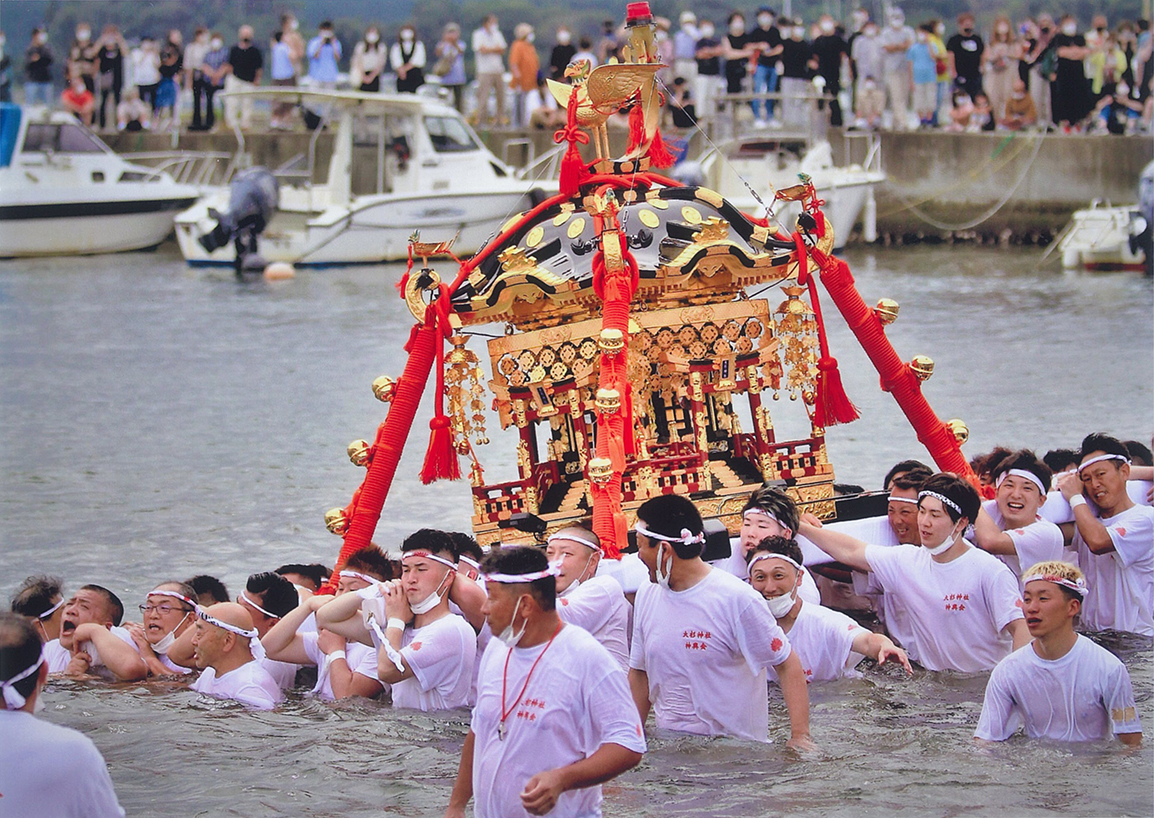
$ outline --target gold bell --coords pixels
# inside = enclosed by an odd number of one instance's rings
[[[923,382],[929,379],[932,375],[934,371],[934,362],[930,357],[923,355],[916,355],[910,362],[909,366],[919,381]]]
[[[365,439],[358,439],[351,442],[347,448],[347,453],[350,460],[355,466],[367,466],[370,459],[370,445]]]
[[[615,414],[619,411],[621,402],[620,394],[617,390],[602,388],[597,390],[595,398],[595,405],[598,411],[607,415]]]
[[[348,531],[349,520],[344,508],[334,507],[326,512],[324,519],[326,527],[331,533],[342,536]]]
[[[882,325],[888,325],[893,323],[897,319],[899,311],[899,303],[893,299],[885,298],[881,298],[877,303],[874,309],[875,314]]]
[[[624,347],[624,337],[621,330],[608,328],[601,330],[598,341],[598,345],[601,352],[608,354],[617,354],[621,352]]]
[[[946,421],[945,425],[953,434],[959,445],[966,443],[969,436],[969,430],[967,425],[960,418],[953,418]]]
[[[388,403],[394,399],[397,386],[399,381],[387,376],[380,376],[373,381],[372,386],[373,393],[378,400]]]
[[[613,472],[612,463],[608,458],[599,457],[591,458],[588,464],[588,473],[591,480],[598,485],[604,485],[612,479]]]

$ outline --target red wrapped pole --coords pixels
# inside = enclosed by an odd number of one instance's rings
[[[341,565],[354,553],[370,544],[393,479],[442,339],[435,322],[415,327],[408,346],[409,355],[404,371],[397,384],[394,397],[385,420],[379,427],[365,478],[352,504],[350,521],[337,562]],[[335,572],[321,593],[333,593],[339,578]]]
[[[881,377],[882,388],[891,393],[917,433],[918,438],[941,470],[956,473],[979,488],[978,478],[969,465],[954,434],[935,413],[922,393],[920,382],[907,363],[903,362],[886,336],[881,322],[856,289],[851,271],[844,261],[828,256],[815,248],[809,252],[818,265],[820,279]]]

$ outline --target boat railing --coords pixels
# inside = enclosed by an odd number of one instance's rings
[[[178,183],[199,187],[217,186],[227,184],[237,170],[235,156],[227,152],[217,151],[196,151],[178,150],[125,153],[120,155],[124,160],[151,169],[155,178],[165,172]]]
[[[846,157],[846,164],[859,164],[863,171],[874,172],[883,172],[882,164],[881,143],[880,137],[874,131],[847,131],[842,135],[845,141]]]

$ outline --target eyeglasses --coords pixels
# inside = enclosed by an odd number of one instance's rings
[[[138,606],[142,614],[146,614],[154,611],[161,615],[166,615],[173,612],[189,612],[192,610],[181,607],[176,607],[165,604],[160,605],[142,604]]]

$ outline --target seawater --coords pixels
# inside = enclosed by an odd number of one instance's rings
[[[368,387],[377,374],[400,375],[411,318],[393,287],[404,268],[397,264],[304,271],[288,282],[236,281],[229,271],[187,268],[169,244],[154,253],[0,262],[0,590],[6,598],[29,573],[49,572],[65,576],[70,588],[94,581],[116,590],[130,611],[158,581],[204,572],[220,575],[235,593],[249,573],[290,561],[332,561],[340,544],[320,522],[325,508],[346,503],[363,475],[344,455],[348,440],[372,437],[385,412]],[[804,760],[783,748],[789,727],[779,696],[771,692],[771,746],[657,734],[641,767],[606,786],[606,815],[1025,816],[1029,815],[1154,815],[1154,750],[1124,753],[1111,745],[1075,746],[1014,740],[987,752],[971,746],[986,677],[867,668],[865,678],[812,687],[812,732],[822,752]],[[1137,275],[1062,273],[1030,250],[923,246],[903,249],[857,248],[846,256],[868,304],[885,295],[902,303],[900,318],[886,331],[904,359],[927,353],[937,364],[924,392],[941,418],[962,417],[970,428],[969,456],[1000,444],[1045,448],[1076,445],[1089,430],[1146,440],[1154,427],[1154,304],[1150,280]],[[372,702],[325,704],[294,695],[277,712],[256,714],[161,683],[122,685],[52,682],[44,717],[85,731],[102,750],[129,815],[179,814],[269,816],[439,815],[447,801],[468,721],[467,713],[423,715]],[[862,412],[861,421],[828,430],[828,450],[839,480],[877,489],[889,464],[926,453],[827,297],[821,302],[847,391]],[[392,546],[418,526],[467,528],[471,509],[466,484],[418,482],[432,404],[426,397],[378,530],[376,541]],[[1150,639],[1098,637],[1127,661],[1146,730],[1154,728],[1154,668]],[[491,479],[513,474],[512,445],[479,452]],[[805,430],[789,417],[801,411],[784,396],[770,406],[780,430]],[[762,294],[774,308],[783,296],[772,288]],[[481,337],[470,345],[485,359]]]

